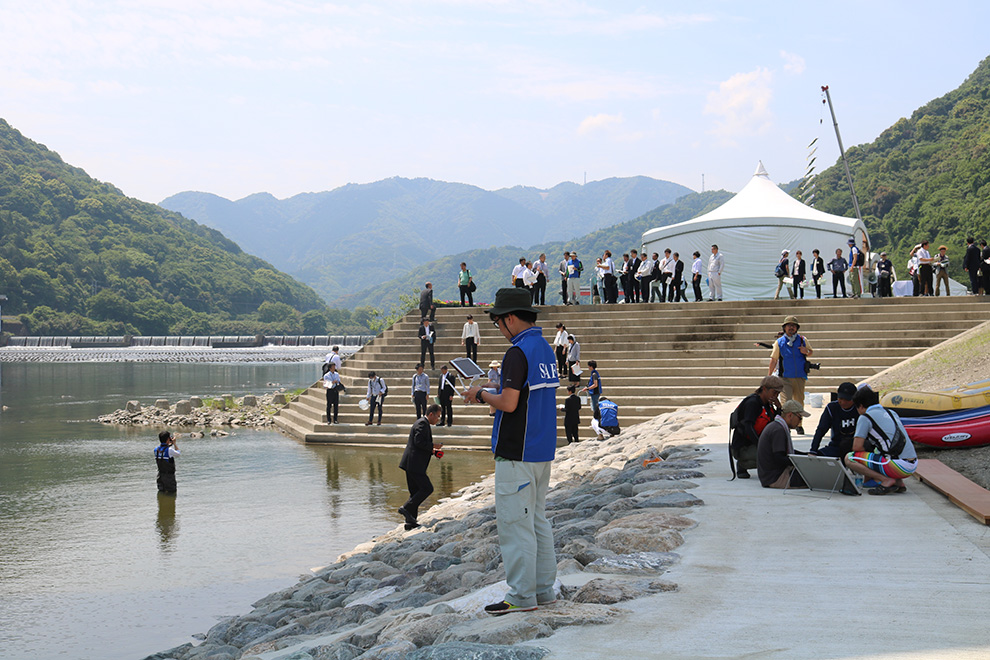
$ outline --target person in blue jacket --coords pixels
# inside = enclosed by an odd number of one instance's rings
[[[597,369],[597,361],[591,360],[587,362],[591,370],[587,386],[580,391],[588,393],[590,397],[593,417],[599,418],[599,400],[602,393],[602,388],[600,375]]]
[[[792,399],[797,401],[804,407],[805,384],[808,376],[808,362],[807,358],[813,355],[813,350],[806,337],[797,333],[800,327],[797,316],[786,316],[782,325],[783,335],[777,339],[773,346],[767,375],[777,375],[783,379],[785,387],[780,396],[781,404]],[[804,429],[800,425],[797,433],[804,435]]]
[[[602,396],[599,402],[599,407],[600,419],[592,419],[591,425],[599,440],[605,440],[603,432],[608,433],[610,437],[617,435],[621,432],[618,420],[618,405],[606,397]]]
[[[494,325],[512,345],[503,356],[500,384],[497,393],[474,385],[463,394],[466,402],[488,404],[496,410],[492,434],[492,449],[495,459],[495,500],[497,529],[509,592],[502,601],[485,606],[486,612],[496,615],[535,610],[538,606],[555,602],[556,564],[552,528],[545,515],[545,504],[557,439],[555,389],[560,386],[556,357],[536,323],[538,313],[526,289],[504,288],[498,291],[489,314]]]

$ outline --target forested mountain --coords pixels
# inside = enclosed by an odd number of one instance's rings
[[[161,205],[219,230],[250,252],[257,254],[314,288],[328,301],[334,304],[366,288],[390,280],[439,257],[483,246],[516,244],[527,245],[548,240],[565,240],[632,218],[692,191],[682,186],[645,177],[599,180],[583,186],[566,182],[548,190],[520,187],[491,192],[466,184],[397,177],[369,184],[352,184],[326,192],[301,194],[281,201],[263,192],[234,202],[208,193],[184,192],[162,201]]]
[[[967,235],[990,239],[990,58],[986,58],[960,87],[914,111],[909,118],[901,118],[871,143],[850,148],[847,152],[862,215],[871,235],[874,248],[891,252],[896,270],[903,278],[910,248],[927,238],[935,249],[941,244],[947,245],[950,259],[950,277],[969,284],[961,265]],[[840,162],[817,176],[816,208],[827,212],[851,217],[855,215],[843,167]]]
[[[365,290],[343,301],[348,306],[371,304],[377,306],[398,301],[400,294],[418,294],[426,281],[432,281],[435,291],[434,300],[459,300],[456,277],[461,262],[466,262],[478,287],[475,302],[491,302],[497,289],[508,286],[512,267],[524,256],[535,260],[542,251],[555,272],[564,249],[577,251],[586,268],[593,267],[595,259],[607,249],[611,250],[615,259],[620,262],[622,253],[641,244],[642,234],[649,229],[678,223],[707,212],[726,202],[734,194],[724,191],[710,191],[686,195],[674,203],[660,207],[633,220],[611,226],[571,240],[543,242],[524,249],[512,246],[477,249],[448,256],[420,266],[400,277]],[[547,293],[547,303],[559,304],[559,278],[551,277]],[[690,260],[690,253],[682,253],[681,258]]]
[[[279,324],[287,315],[300,321],[303,313],[327,314],[326,305],[313,290],[299,283],[262,260],[248,254],[218,232],[161,207],[126,197],[112,185],[94,180],[82,170],[64,163],[58,154],[26,138],[0,118],[0,292],[9,297],[3,308],[4,314],[22,314],[30,332],[38,334],[144,334],[233,332],[254,333]]]

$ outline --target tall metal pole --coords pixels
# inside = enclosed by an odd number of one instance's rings
[[[862,221],[862,218],[849,166],[847,161],[838,126],[831,100],[828,86],[822,86],[821,90],[825,93],[833,122],[841,157],[843,162],[848,183],[850,187],[851,194],[855,212],[858,220]]]

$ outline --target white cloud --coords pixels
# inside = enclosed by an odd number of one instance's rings
[[[583,120],[578,128],[578,134],[585,135],[592,132],[611,128],[620,125],[625,121],[621,114],[615,115],[601,113],[596,115],[590,116]]]
[[[717,116],[715,128],[709,132],[722,138],[725,143],[734,145],[736,138],[765,133],[772,125],[773,115],[769,107],[772,96],[772,72],[768,69],[759,67],[753,71],[736,74],[719,84],[719,89],[708,94],[704,113]]]
[[[797,75],[803,73],[806,67],[806,64],[804,58],[796,54],[781,50],[780,55],[784,62],[784,70]]]

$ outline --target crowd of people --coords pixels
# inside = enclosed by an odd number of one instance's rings
[[[915,471],[918,457],[899,416],[880,405],[878,394],[867,386],[858,387],[850,382],[841,383],[835,393],[835,400],[824,407],[808,452],[795,450],[791,431],[804,435],[803,420],[810,416],[804,406],[804,386],[810,370],[808,358],[813,352],[806,338],[798,333],[799,325],[797,317],[789,316],[784,319],[781,336],[773,343],[768,372],[757,389],[739,403],[731,418],[730,461],[734,478],[746,479],[750,477],[749,470],[755,469],[762,486],[768,488],[800,488],[805,486],[800,474],[796,472],[789,456],[804,453],[841,459],[849,470],[865,477],[871,495],[905,492],[903,480]],[[829,442],[822,446],[827,434]]]

